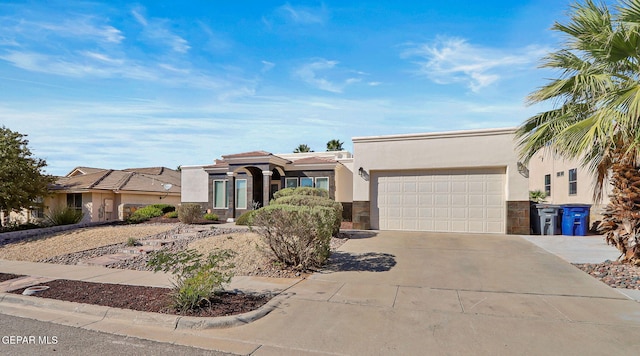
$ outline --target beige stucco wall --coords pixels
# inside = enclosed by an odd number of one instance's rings
[[[204,171],[203,166],[181,166],[181,198],[183,202],[208,202],[208,196],[209,192],[208,185],[208,173]]]
[[[546,203],[559,205],[566,204],[592,204],[592,215],[599,214],[601,209],[608,203],[607,195],[611,193],[611,188],[609,184],[605,184],[605,188],[604,201],[596,205],[593,199],[594,176],[588,169],[580,167],[579,161],[575,159],[565,159],[554,154],[548,151],[540,151],[529,161],[529,190],[540,190],[544,192],[544,176],[549,174],[551,178],[551,195],[546,198]],[[568,170],[573,168],[577,169],[577,193],[574,195],[569,195],[569,177]],[[558,173],[562,173],[559,177]]]
[[[490,130],[477,130],[437,133],[433,133],[364,137],[353,137],[354,149],[354,160],[353,171],[354,175],[353,196],[353,201],[370,201],[370,182],[359,175],[359,168],[362,167],[369,175],[375,171],[459,168],[506,167],[505,198],[510,201],[528,201],[528,180],[518,172],[517,165],[518,160],[515,145],[514,129],[494,129]]]
[[[336,166],[336,172],[335,176],[336,184],[335,200],[341,202],[353,202],[353,159],[346,161],[342,162]]]

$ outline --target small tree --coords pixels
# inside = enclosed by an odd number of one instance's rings
[[[305,144],[300,144],[299,146],[295,148],[294,153],[315,152],[307,145]]]
[[[342,142],[337,139],[333,139],[327,142],[327,151],[342,151],[343,149],[343,142]]]
[[[26,135],[21,134],[2,126],[0,129],[0,210],[7,215],[11,211],[19,211],[25,208],[32,206],[37,199],[45,196],[48,192],[48,186],[54,182],[54,177],[42,172],[47,163],[44,160],[32,157],[32,154],[28,147],[29,141],[25,139]]]

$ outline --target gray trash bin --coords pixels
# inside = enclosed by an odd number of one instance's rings
[[[560,235],[562,232],[561,219],[562,211],[562,206],[558,205],[544,204],[536,204],[536,208],[538,212],[539,219],[540,233],[542,235]]]

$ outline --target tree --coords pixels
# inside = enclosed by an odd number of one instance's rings
[[[315,152],[307,145],[305,144],[300,144],[299,146],[295,148],[294,153]]]
[[[342,151],[343,149],[343,142],[341,142],[337,139],[333,139],[327,142],[327,151]]]
[[[54,183],[54,177],[44,174],[42,171],[46,164],[44,160],[32,157],[32,154],[28,147],[28,140],[25,139],[25,135],[10,130],[4,126],[0,128],[0,210],[6,214],[11,211],[19,211],[25,208],[32,206],[37,199],[45,196],[48,192],[48,185]]]
[[[560,76],[529,95],[530,103],[551,102],[555,108],[527,119],[517,130],[521,156],[527,161],[540,150],[548,150],[563,157],[580,159],[581,165],[593,172],[595,181],[594,198],[598,201],[602,199],[604,185],[609,177],[615,195],[608,205],[600,230],[610,244],[616,245],[622,253],[621,259],[626,262],[640,263],[640,184],[637,179],[640,150],[640,53],[637,49],[640,42],[640,0],[627,0],[620,2],[613,13],[604,5],[597,5],[591,0],[571,6],[568,24],[555,23],[552,29],[565,36],[564,48],[551,53],[543,59],[542,67],[560,70]]]

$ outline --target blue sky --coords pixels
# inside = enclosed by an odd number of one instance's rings
[[[549,29],[555,20],[563,21],[571,1],[555,0],[454,2],[448,1],[224,1],[8,1],[0,2],[0,124],[27,135],[34,155],[47,160],[47,173],[64,175],[77,165],[119,169],[131,167],[207,164],[222,155],[262,149],[274,153],[290,152],[302,142],[321,152],[329,139],[340,139],[351,150],[351,137],[515,126],[543,108],[526,106],[525,97],[555,74],[537,68],[540,58],[558,46],[561,39]]]

